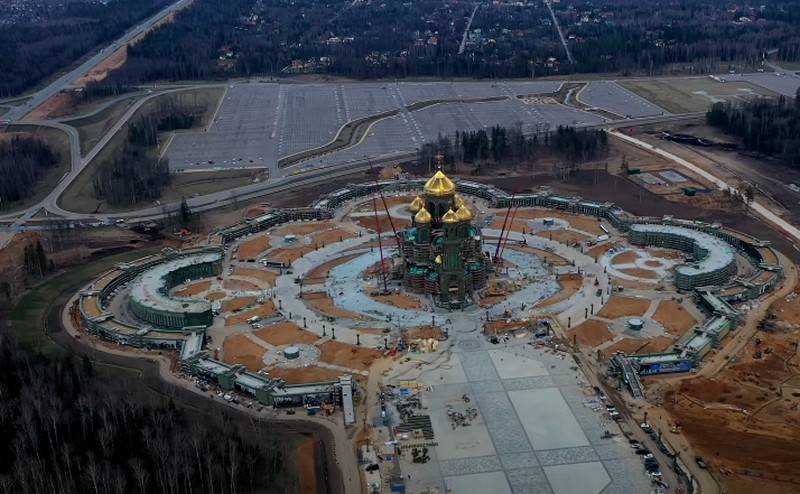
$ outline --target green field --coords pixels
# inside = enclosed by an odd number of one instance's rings
[[[21,344],[31,349],[47,353],[57,350],[57,346],[46,336],[46,319],[48,310],[53,304],[65,299],[99,274],[111,268],[116,264],[145,256],[159,250],[155,247],[139,249],[90,261],[83,265],[52,277],[28,292],[23,297],[11,312],[9,317],[17,337]]]
[[[23,200],[8,204],[6,208],[2,209],[3,212],[11,212],[24,209],[34,205],[43,199],[55,186],[58,182],[69,170],[71,166],[71,159],[68,136],[59,129],[37,126],[19,126],[11,125],[6,132],[0,135],[0,140],[18,135],[36,137],[47,143],[54,152],[58,153],[60,158],[56,166],[48,170],[44,176],[34,188],[32,195]]]
[[[747,82],[729,82],[723,83],[715,81],[708,77],[698,77],[696,78],[671,78],[647,80],[623,81],[617,81],[624,87],[672,113],[683,113],[707,111],[711,104],[717,101],[731,101],[756,95],[771,96],[777,96],[773,92]]]

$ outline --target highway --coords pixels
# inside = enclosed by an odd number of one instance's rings
[[[551,15],[552,20],[555,27],[559,36],[561,42],[565,50],[568,61],[572,64],[576,63],[575,62],[563,33],[563,32],[557,19],[551,4],[551,0],[543,0],[549,11]]]
[[[12,107],[2,118],[11,122],[17,122],[34,109],[61,91],[69,87],[77,79],[87,74],[116,50],[125,45],[138,36],[152,27],[166,16],[181,9],[192,0],[178,0],[129,30],[119,38],[75,68],[64,74],[43,88],[34,93],[27,101],[20,105]]]

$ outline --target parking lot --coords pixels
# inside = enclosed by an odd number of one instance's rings
[[[591,81],[578,93],[578,99],[589,106],[596,107],[626,118],[631,118],[661,115],[667,113],[665,110],[624,88],[612,81]]]

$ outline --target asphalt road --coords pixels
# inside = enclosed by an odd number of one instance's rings
[[[125,45],[142,33],[149,29],[166,16],[182,8],[189,0],[180,0],[170,5],[129,30],[118,39],[75,68],[59,77],[48,85],[33,94],[31,98],[21,105],[13,107],[9,112],[4,115],[3,119],[15,122],[21,119],[31,111],[64,89],[68,88],[75,80],[85,75],[116,50]]]

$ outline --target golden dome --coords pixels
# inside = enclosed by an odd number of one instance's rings
[[[450,224],[455,223],[459,221],[457,214],[451,209],[449,209],[442,217],[442,222]]]
[[[414,219],[415,223],[420,224],[430,223],[432,221],[432,217],[425,207],[423,207],[415,214]]]
[[[453,194],[455,191],[455,185],[440,169],[425,183],[424,189],[426,193],[436,196],[443,196]]]
[[[440,264],[442,263],[442,259],[441,255],[437,255],[434,260],[434,261],[436,264]]]
[[[473,217],[472,213],[471,212],[466,206],[462,205],[456,212],[456,217],[457,217],[459,221],[470,221]]]
[[[455,194],[454,197],[454,203],[456,210],[460,209],[462,207],[466,204],[463,198],[462,198],[460,194]]]
[[[409,208],[411,212],[415,213],[417,212],[424,207],[424,202],[422,198],[418,196],[410,203]]]

